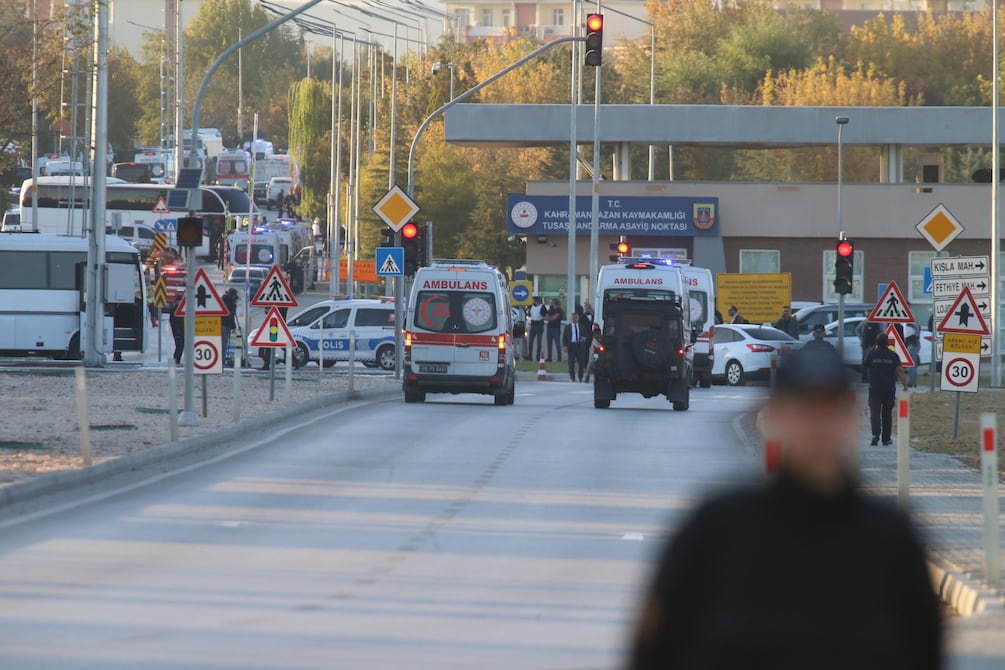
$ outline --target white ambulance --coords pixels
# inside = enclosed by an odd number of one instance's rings
[[[683,268],[688,292],[691,328],[699,334],[694,344],[693,367],[695,378],[702,388],[709,388],[711,384],[711,372],[714,361],[714,350],[712,345],[715,323],[715,285],[711,270],[692,266]]]
[[[403,387],[405,403],[423,402],[427,393],[477,393],[493,395],[496,405],[514,404],[516,365],[506,277],[480,260],[456,259],[440,259],[417,271],[408,303],[404,344]]]

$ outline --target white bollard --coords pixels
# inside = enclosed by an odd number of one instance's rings
[[[239,422],[241,415],[241,372],[243,357],[243,351],[235,348],[234,365],[233,388],[233,399],[232,418],[234,423]]]
[[[981,441],[981,468],[983,488],[984,536],[986,579],[989,584],[997,585],[1000,581],[1000,556],[1001,550],[999,524],[999,514],[997,434],[996,413],[982,413],[980,419]]]
[[[169,424],[170,442],[178,441],[178,393],[175,363],[173,357],[168,362],[169,396]]]
[[[291,345],[288,342],[285,349],[285,378],[284,399],[287,404],[291,402],[292,396],[292,372],[293,368],[292,349]]]
[[[902,510],[909,506],[910,488],[910,405],[911,392],[907,391],[898,392],[897,401],[897,466],[898,504]]]
[[[355,356],[355,333],[354,329],[350,329],[349,334],[349,364],[348,387],[348,394],[352,395],[354,392],[354,378]]]
[[[86,387],[86,371],[82,366],[75,368],[75,377],[76,399],[80,437],[80,449],[82,458],[85,466],[92,466],[92,455],[90,439],[89,410]]]

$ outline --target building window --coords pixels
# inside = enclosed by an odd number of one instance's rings
[[[490,9],[483,9],[482,12],[481,25],[487,27],[491,27],[493,24],[493,11]]]
[[[687,249],[681,248],[634,248],[631,252],[632,257],[683,260],[688,260],[688,254]]]
[[[836,253],[835,249],[828,249],[823,251],[823,300],[829,303],[838,302],[839,296],[835,293],[833,284],[835,277]],[[853,265],[853,292],[846,297],[847,302],[864,303],[864,252],[856,250],[854,254]]]
[[[739,273],[776,273],[780,272],[780,251],[776,250],[766,250],[744,249],[739,251]]]
[[[557,27],[561,27],[565,25],[564,15],[564,9],[559,8],[553,10],[553,16],[552,25]]]
[[[502,27],[511,27],[511,10],[507,8],[502,9]]]
[[[909,256],[909,290],[908,299],[912,302],[928,302],[932,300],[931,286],[925,286],[926,281],[931,283],[930,262],[936,255],[934,251],[910,251]]]
[[[466,27],[470,25],[470,13],[468,9],[454,9],[454,14],[458,28],[462,27]]]

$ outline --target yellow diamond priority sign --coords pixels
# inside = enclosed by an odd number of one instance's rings
[[[396,184],[373,206],[373,211],[392,229],[397,232],[419,211],[418,205],[402,191]]]
[[[949,211],[941,202],[916,225],[916,229],[932,246],[939,253],[965,230],[963,226]]]

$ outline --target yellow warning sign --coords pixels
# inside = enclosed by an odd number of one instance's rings
[[[157,279],[154,285],[153,292],[153,301],[156,308],[163,308],[167,306],[168,302],[166,283],[164,277],[160,275]]]
[[[222,330],[221,318],[217,316],[197,316],[195,319],[195,335],[198,337],[221,336]]]
[[[773,322],[780,318],[783,307],[791,303],[791,273],[719,273],[717,277],[717,309],[728,323],[727,309],[734,304],[740,315],[752,323]]]
[[[397,231],[419,211],[418,205],[395,184],[373,207],[373,211],[392,229]]]
[[[933,247],[937,252],[941,252],[949,243],[964,231],[963,226],[941,202],[916,225],[916,229]]]
[[[948,353],[981,354],[981,335],[972,335],[945,333],[943,343],[943,352]]]

